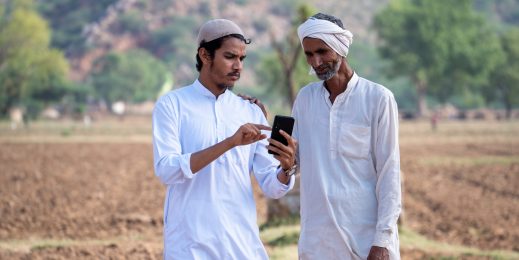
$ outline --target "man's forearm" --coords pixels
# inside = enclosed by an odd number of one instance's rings
[[[235,146],[229,137],[221,142],[214,145],[210,147],[192,154],[190,158],[190,166],[191,170],[194,174],[215,160],[220,156]]]

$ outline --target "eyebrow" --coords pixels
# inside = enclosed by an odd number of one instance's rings
[[[307,55],[311,55],[313,53],[323,53],[328,51],[328,49],[324,48],[319,48],[313,51],[305,51],[304,53]]]
[[[226,51],[225,53],[224,51],[224,56],[228,56],[234,58],[234,57],[238,57],[239,55],[232,52]],[[244,55],[239,57],[241,58],[239,59],[243,59],[242,60],[246,58],[248,56]]]

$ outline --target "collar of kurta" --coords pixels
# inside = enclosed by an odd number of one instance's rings
[[[347,85],[347,87],[345,91],[342,93],[338,95],[342,96],[340,95],[345,95],[350,92],[356,87],[359,80],[359,77],[356,72],[354,72]],[[322,81],[322,92],[326,99],[327,98],[331,95],[330,94],[324,85],[324,81]]]
[[[192,85],[198,93],[202,94],[201,95],[215,99],[216,99],[216,96],[210,91],[197,79]],[[219,97],[220,98],[228,94],[229,90],[225,90]]]

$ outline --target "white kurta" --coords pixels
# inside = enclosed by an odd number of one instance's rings
[[[299,157],[301,177],[301,231],[299,243],[299,255],[301,259],[366,259],[372,245],[385,247],[389,249],[391,259],[399,259],[399,246],[397,221],[401,208],[401,197],[397,106],[392,93],[384,87],[359,77],[355,73],[347,86],[346,91],[337,96],[333,104],[329,101],[329,93],[323,85],[323,81],[312,83],[301,90],[294,105],[293,114],[296,120],[294,136],[299,142]]]
[[[268,259],[267,254],[260,239],[256,218],[256,209],[250,177],[253,172],[262,190],[268,197],[278,198],[284,195],[293,187],[294,180],[293,176],[288,186],[280,183],[277,178],[279,162],[266,152],[267,140],[248,145],[235,147],[195,174],[190,171],[190,158],[191,154],[209,147],[233,135],[240,126],[246,123],[268,124],[261,111],[257,106],[240,98],[230,91],[224,93],[217,98],[197,80],[192,85],[170,92],[159,99],[153,113],[153,138],[155,174],[167,187],[164,209],[164,259]]]

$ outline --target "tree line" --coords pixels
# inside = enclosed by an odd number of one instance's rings
[[[366,77],[382,83],[394,91],[400,105],[417,111],[418,115],[428,115],[429,102],[443,103],[452,102],[467,105],[492,105],[506,108],[510,117],[510,111],[519,104],[519,34],[517,26],[502,26],[503,22],[518,23],[519,1],[513,0],[501,1],[501,5],[490,7],[488,2],[476,0],[393,0],[374,18],[373,29],[377,36],[374,46],[354,41],[349,57],[350,63],[367,73]],[[155,99],[160,92],[171,87],[172,71],[181,66],[192,65],[195,53],[190,53],[189,36],[197,27],[198,19],[177,17],[171,20],[171,24],[153,32],[147,31],[137,13],[129,13],[120,18],[115,29],[139,35],[147,35],[147,40],[136,49],[120,53],[111,52],[95,61],[90,75],[82,82],[71,81],[67,76],[71,67],[66,58],[88,50],[89,46],[78,31],[90,19],[102,16],[103,10],[116,1],[107,0],[88,3],[66,0],[35,3],[30,0],[0,1],[0,116],[5,116],[12,107],[22,107],[34,118],[44,106],[57,104],[71,113],[83,113],[88,100],[101,100],[109,105],[115,101],[138,102]],[[258,79],[258,87],[249,90],[275,107],[288,110],[299,88],[315,78],[308,75],[308,68],[294,29],[317,9],[309,5],[300,5],[288,13],[292,26],[285,38],[278,39],[271,33],[270,48],[250,55],[255,60],[253,69]],[[488,12],[478,12],[475,8],[501,10],[502,21],[496,22]]]

